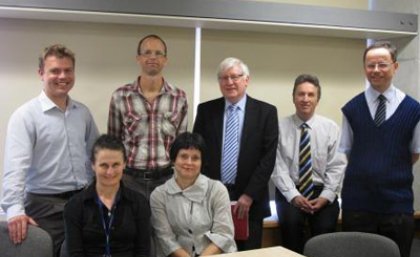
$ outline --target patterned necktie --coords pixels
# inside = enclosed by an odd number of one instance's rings
[[[378,127],[385,121],[386,113],[386,97],[382,94],[378,96],[378,101],[379,101],[377,109],[375,115],[374,121],[377,127]]]
[[[299,185],[298,189],[304,197],[309,199],[312,197],[313,193],[312,169],[311,147],[310,146],[310,138],[308,126],[305,122],[301,126],[301,133],[299,149]]]
[[[222,182],[225,184],[234,184],[236,176],[237,169],[237,165],[239,150],[239,119],[237,110],[237,106],[231,104],[228,108],[224,140],[223,150],[221,176]]]

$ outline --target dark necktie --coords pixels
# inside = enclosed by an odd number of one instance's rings
[[[312,167],[311,149],[310,142],[309,126],[304,122],[301,126],[301,133],[299,149],[299,186],[298,190],[300,191],[303,196],[309,199],[312,197],[313,193]]]
[[[378,101],[379,101],[377,109],[375,115],[374,121],[377,127],[378,125],[378,127],[385,121],[386,113],[386,97],[382,94],[378,96]]]

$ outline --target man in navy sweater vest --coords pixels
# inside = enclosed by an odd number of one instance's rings
[[[376,42],[365,50],[363,58],[365,74],[370,84],[366,90],[352,99],[342,108],[343,120],[342,136],[339,151],[346,153],[348,157],[348,162],[342,191],[343,231],[359,231],[380,234],[391,238],[398,244],[402,257],[409,257],[412,240],[414,235],[413,202],[413,192],[412,188],[413,178],[412,166],[418,159],[420,151],[420,103],[392,85],[392,79],[399,65],[396,59],[397,53],[396,48],[388,42]]]

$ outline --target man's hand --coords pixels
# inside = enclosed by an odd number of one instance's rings
[[[235,215],[240,219],[244,218],[247,213],[248,215],[248,213],[253,202],[253,199],[247,195],[243,193],[237,201],[237,204],[234,206],[233,213]]]
[[[31,217],[24,215],[20,215],[10,219],[8,222],[8,226],[9,236],[10,240],[15,244],[19,244],[25,239],[27,235],[28,223],[31,225],[38,225]]]
[[[318,211],[328,204],[328,199],[321,197],[319,197],[315,199],[309,201],[312,207],[313,212],[317,212]]]
[[[307,213],[313,214],[314,212],[312,205],[309,200],[301,195],[299,195],[293,198],[291,203],[297,208],[298,208],[303,211]]]

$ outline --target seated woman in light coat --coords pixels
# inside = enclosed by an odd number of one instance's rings
[[[151,194],[150,203],[152,214],[152,224],[156,238],[157,256],[192,257],[237,251],[234,239],[234,231],[229,196],[226,188],[221,182],[210,179],[200,173],[205,159],[205,144],[203,139],[200,135],[187,132],[177,136],[170,150],[170,157],[174,167],[174,176],[164,184],[156,188]]]

